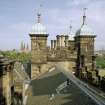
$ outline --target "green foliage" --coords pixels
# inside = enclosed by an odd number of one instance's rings
[[[4,51],[6,52],[2,52],[2,53],[6,58],[14,60],[18,60],[24,63],[30,60],[31,56],[30,53],[19,52],[13,51]]]
[[[105,56],[100,56],[96,57],[96,65],[101,68],[105,68]]]

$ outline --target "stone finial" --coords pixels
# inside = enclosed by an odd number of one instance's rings
[[[87,8],[83,8],[83,25],[86,24],[86,12]]]
[[[40,3],[40,6],[38,10],[37,17],[37,22],[40,23],[41,21],[41,14],[40,10],[42,6]]]

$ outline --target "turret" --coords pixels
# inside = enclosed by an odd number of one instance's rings
[[[35,73],[42,71],[38,68],[41,68],[40,66],[42,65],[40,64],[45,64],[47,61],[47,40],[48,34],[46,28],[41,22],[41,16],[42,16],[40,12],[38,12],[37,15],[37,22],[34,26],[33,24],[32,30],[29,34],[31,39],[31,76],[32,78],[35,77],[36,74]],[[34,65],[36,64],[40,65],[38,66]]]
[[[81,72],[82,72],[81,69],[83,66],[87,68],[87,70],[91,70],[93,69],[91,65],[92,65],[92,56],[94,56],[94,41],[96,36],[92,30],[90,29],[86,23],[86,8],[84,8],[83,22],[80,28],[76,33],[75,39],[77,54],[77,63],[76,61],[77,74]]]

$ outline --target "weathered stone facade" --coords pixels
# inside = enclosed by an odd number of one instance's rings
[[[28,75],[25,71],[25,69],[22,63],[18,61],[15,61],[14,65],[13,74],[14,88],[14,94],[15,104],[21,105],[22,104],[25,97],[24,92],[25,94],[26,88],[25,90],[26,81],[29,81],[30,80]]]
[[[43,68],[41,67],[46,65],[43,65],[47,63],[47,40],[48,34],[36,35],[38,34],[30,34],[31,40],[31,49],[32,47],[31,52],[31,56],[32,54],[31,59],[31,70],[32,68],[31,73],[31,77],[34,78],[34,76],[39,74],[42,70],[41,69]]]
[[[25,81],[29,81],[30,80],[24,69],[24,68],[21,63],[22,62],[17,62],[13,60],[10,60],[6,58],[1,54],[0,55],[0,105],[21,105],[24,98],[23,92],[24,93],[26,91],[25,86],[25,84],[26,86]]]
[[[76,53],[74,49],[75,41],[71,40],[68,40],[69,37],[66,35],[57,35],[57,39],[55,40],[51,40],[51,46],[49,49],[47,46],[47,35],[38,34],[40,35],[32,34],[30,34],[31,40],[31,58],[32,56],[31,61],[31,78],[33,79],[40,75],[41,74],[47,71],[51,68],[57,63],[59,62],[63,62],[64,65],[69,65],[67,64],[72,65],[71,69],[74,65],[75,66]],[[70,43],[71,41],[70,47],[68,43]],[[72,64],[73,62],[73,65]]]
[[[85,35],[83,36],[77,36],[75,37],[75,41],[76,45],[74,46],[76,46],[77,54],[77,63],[76,68],[77,72],[76,70],[77,75],[82,75],[80,74],[84,72],[85,73],[87,71],[94,70],[93,64],[94,62],[93,63],[94,51],[94,40],[95,36],[87,35],[89,36]]]
[[[14,61],[12,61],[8,60],[1,55],[0,58],[0,105],[12,105],[13,103],[13,96],[14,92],[13,77],[13,69]]]

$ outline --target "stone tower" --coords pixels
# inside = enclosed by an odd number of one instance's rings
[[[37,22],[32,28],[32,30],[29,34],[31,38],[31,77],[32,79],[39,75],[43,70],[44,67],[41,67],[44,66],[45,63],[46,65],[47,59],[47,39],[48,35],[46,29],[46,28],[41,22],[41,13],[38,13],[37,16]]]
[[[83,20],[83,24],[82,24],[80,29],[76,32],[75,41],[76,44],[75,45],[77,53],[76,69],[76,75],[82,76],[81,75],[81,73],[85,72],[89,70],[93,70],[95,68],[91,68],[94,66],[92,66],[92,62],[94,54],[94,41],[96,36],[95,35],[87,25],[86,22],[86,17],[85,13],[86,7],[84,10]]]
[[[20,48],[21,52],[25,52],[25,44],[22,40]]]

